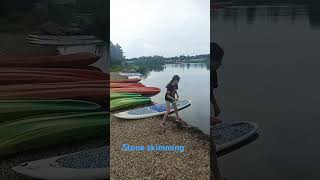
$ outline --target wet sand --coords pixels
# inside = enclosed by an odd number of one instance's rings
[[[161,129],[159,125],[162,119],[162,116],[137,120],[124,120],[114,117],[113,113],[111,113],[111,134],[110,141],[111,163],[111,179],[117,180],[118,179],[209,179],[210,169],[210,144],[209,137],[196,128],[185,128],[178,124],[174,123],[175,117],[171,115],[168,119],[165,130]],[[160,151],[156,152],[142,151],[126,151],[122,150],[123,143],[133,146],[162,145],[167,145],[184,146],[185,150],[184,152],[174,151]]]

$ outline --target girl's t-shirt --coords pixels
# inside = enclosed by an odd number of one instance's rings
[[[169,84],[168,84],[166,88],[167,88],[167,90],[166,94],[174,98],[175,98],[175,94],[178,89],[178,85],[176,84],[177,85],[172,85],[171,83]]]

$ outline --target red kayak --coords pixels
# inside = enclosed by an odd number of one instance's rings
[[[92,70],[74,69],[66,69],[54,68],[50,69],[32,68],[30,69],[0,69],[0,85],[24,84],[45,83],[68,82],[96,80],[102,80],[109,81],[109,75],[104,73]]]
[[[158,94],[161,90],[159,88],[153,87],[132,87],[128,88],[111,88],[110,92],[120,92],[133,93],[137,93],[148,96],[154,95]]]
[[[131,79],[116,80],[112,80],[109,82],[114,83],[137,83],[142,80],[140,79],[142,78],[133,78]]]
[[[96,62],[99,58],[99,57],[91,53],[75,53],[77,54],[62,55],[52,56],[34,57],[12,58],[0,58],[0,67],[8,67],[12,68],[19,67],[36,67],[40,68],[57,67],[76,67],[87,66]]]
[[[24,84],[10,85],[0,86],[0,93],[17,92],[27,91],[31,90],[33,91],[44,90],[48,90],[52,89],[56,90],[61,89],[66,89],[85,88],[104,88],[109,89],[109,86],[108,81],[100,80],[96,81],[87,81],[69,82],[49,83],[29,84]]]
[[[21,73],[19,74],[27,73],[25,74],[34,73],[47,75],[61,75],[72,76],[83,77],[101,79],[108,80],[110,76],[107,74],[100,71],[95,70],[83,69],[63,68],[0,68],[0,74],[5,74],[14,73],[16,74]]]
[[[110,83],[110,87],[113,88],[121,88],[136,87],[145,87],[143,84],[139,83]]]

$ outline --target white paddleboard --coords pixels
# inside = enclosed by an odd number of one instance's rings
[[[54,180],[95,180],[106,179],[109,175],[109,146],[104,146],[104,147],[87,150],[55,157],[23,163],[13,168],[13,170],[21,174],[31,177],[39,179]]]
[[[158,104],[142,108],[135,109],[118,113],[115,114],[116,117],[124,119],[139,119],[157,116],[165,114],[166,110],[166,104],[164,103],[160,104]],[[181,100],[183,101],[178,101],[176,102],[178,110],[181,110],[186,108],[190,106],[191,105],[191,101],[189,100]],[[170,112],[173,113],[174,111],[173,107],[170,103],[171,107]]]
[[[258,126],[257,124],[253,122],[243,121],[230,121],[232,122],[227,122],[219,123],[211,127],[211,135],[213,139],[214,137],[214,142],[216,145],[216,151],[218,152],[223,151],[230,148],[235,146],[247,140],[258,133]]]

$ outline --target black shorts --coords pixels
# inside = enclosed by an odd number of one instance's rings
[[[165,94],[165,101],[167,101],[171,103],[172,103],[174,102],[175,101],[167,97],[167,94]]]

